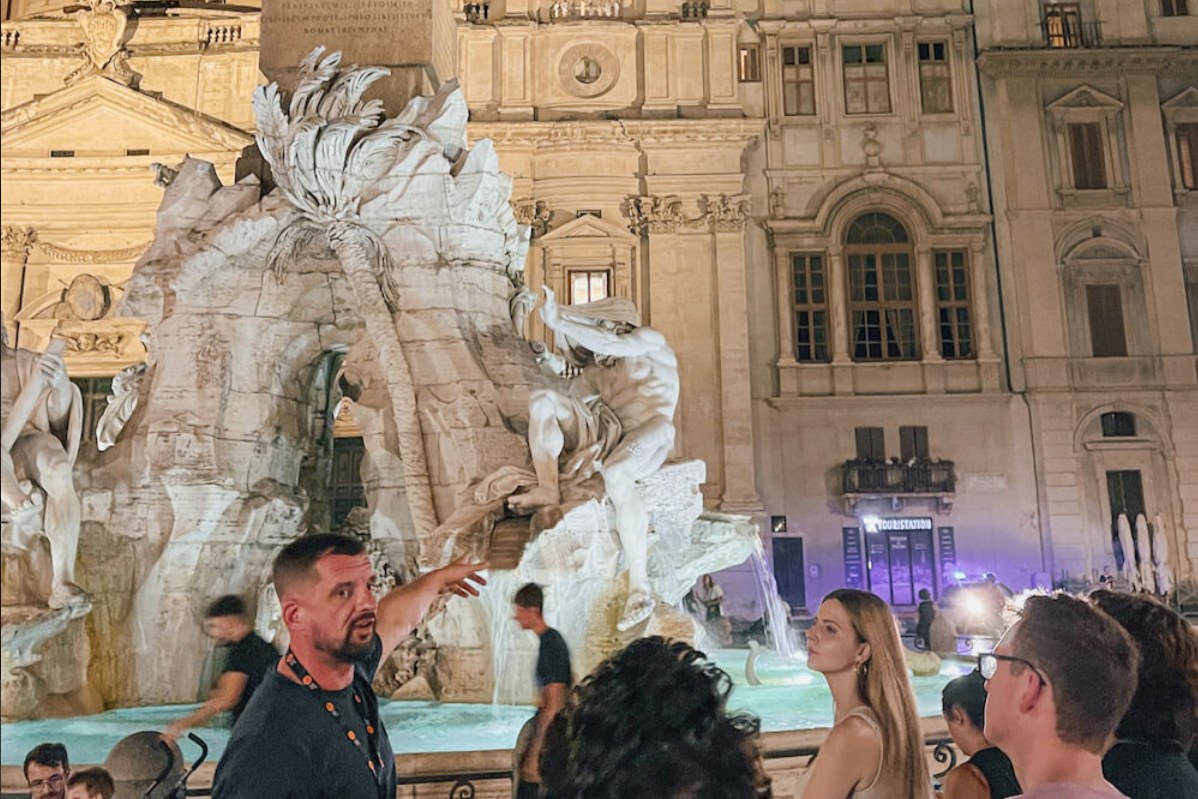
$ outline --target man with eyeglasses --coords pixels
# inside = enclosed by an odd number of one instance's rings
[[[65,799],[70,768],[66,747],[60,743],[42,743],[30,750],[25,757],[23,767],[24,776],[33,799]]]
[[[1128,799],[1103,778],[1101,758],[1135,691],[1139,654],[1127,632],[1107,614],[1067,594],[1029,597],[1018,621],[1008,629],[993,653],[979,656],[979,668],[987,683],[984,735],[1010,758],[1024,793],[1014,799]]]

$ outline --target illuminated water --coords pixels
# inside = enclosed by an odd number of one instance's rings
[[[526,706],[383,701],[380,710],[397,754],[512,748],[520,728],[533,711]],[[761,719],[764,732],[830,726],[832,715],[831,699],[824,680],[801,664],[768,652],[758,659],[756,671],[763,685],[745,685],[745,662],[748,651],[729,649],[711,652],[717,663],[729,673],[736,685],[729,702],[734,709],[750,711]],[[56,741],[66,744],[73,763],[102,763],[113,745],[128,734],[147,729],[161,730],[196,707],[180,705],[122,709],[85,717],[4,724],[0,738],[0,763],[19,766],[26,752],[39,742]],[[932,716],[940,714],[940,690],[947,681],[972,667],[946,661],[939,676],[912,679],[921,716]],[[211,747],[210,759],[218,758],[228,740],[228,729],[216,726],[195,730]],[[199,751],[188,741],[179,742],[190,761]]]

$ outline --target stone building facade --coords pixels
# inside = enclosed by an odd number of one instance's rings
[[[790,605],[813,607],[824,593],[845,583],[873,589],[899,607],[989,571],[1014,588],[1083,576],[1113,561],[1107,471],[1123,486],[1139,471],[1146,515],[1161,517],[1181,577],[1198,561],[1198,398],[1194,383],[1198,264],[1193,182],[1198,140],[1197,16],[1164,20],[1162,0],[1046,5],[1034,0],[638,0],[497,0],[456,7],[456,60],[475,138],[490,137],[514,182],[513,205],[533,236],[526,267],[529,286],[549,285],[569,302],[627,295],[678,350],[683,384],[676,455],[708,462],[704,499],[709,508],[754,515],[768,532],[766,556]],[[227,182],[253,125],[248,96],[257,81],[258,3],[212,3],[163,16],[136,4],[116,6],[129,22],[119,42],[85,44],[89,7],[66,14],[53,3],[9,1],[3,29],[3,298],[6,323],[24,346],[42,347],[51,331],[92,333],[68,358],[73,375],[103,377],[138,359],[138,324],[109,318],[120,287],[153,232],[158,200],[149,164],[176,164],[185,153],[212,161]],[[751,618],[763,612],[747,568],[723,577],[733,613]],[[1102,156],[1107,187],[1079,188],[1072,147],[1091,147]],[[1121,310],[1124,353],[1112,332],[1093,350],[1094,302],[1105,313]],[[1134,415],[1134,436],[1101,436],[1102,424],[1109,413]]]
[[[1159,521],[1173,556],[1185,567],[1198,561],[1198,395],[1194,356],[1198,343],[1198,88],[1198,8],[1170,1],[1128,2],[1085,0],[1079,3],[990,3],[977,15],[986,116],[1012,389],[1025,398],[1030,413],[1038,507],[1044,545],[1057,570],[1076,574],[1116,562],[1112,521],[1121,511]]]

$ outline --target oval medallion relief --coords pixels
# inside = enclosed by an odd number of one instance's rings
[[[614,86],[619,76],[619,63],[614,53],[605,46],[593,43],[575,45],[565,50],[560,59],[558,73],[559,81],[566,92],[576,97],[591,98],[602,95]]]

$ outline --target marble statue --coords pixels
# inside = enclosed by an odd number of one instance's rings
[[[98,450],[102,452],[112,447],[120,433],[137,408],[141,387],[147,368],[145,362],[124,368],[113,378],[110,395],[107,399],[107,405],[96,424],[96,441]]]
[[[27,550],[39,530],[36,520],[41,517],[40,531],[49,539],[53,573],[48,604],[51,610],[86,602],[86,594],[75,584],[74,575],[81,520],[81,503],[73,481],[73,466],[79,449],[82,419],[82,399],[79,390],[67,378],[59,341],[52,343],[44,354],[9,346],[6,332],[0,345],[0,406],[2,410],[2,502],[9,515],[14,549]]]
[[[571,450],[564,471],[568,476],[592,466],[602,475],[607,496],[615,512],[617,532],[628,563],[630,592],[617,628],[625,631],[648,618],[655,608],[647,571],[649,517],[634,484],[660,469],[671,452],[675,438],[674,414],[680,392],[677,359],[659,330],[639,326],[635,306],[623,297],[562,308],[549,287],[539,313],[567,361],[582,372],[572,379],[567,392],[539,388],[530,393],[529,441],[538,484],[508,499],[511,509],[525,512],[561,503],[559,460],[568,442]]]

